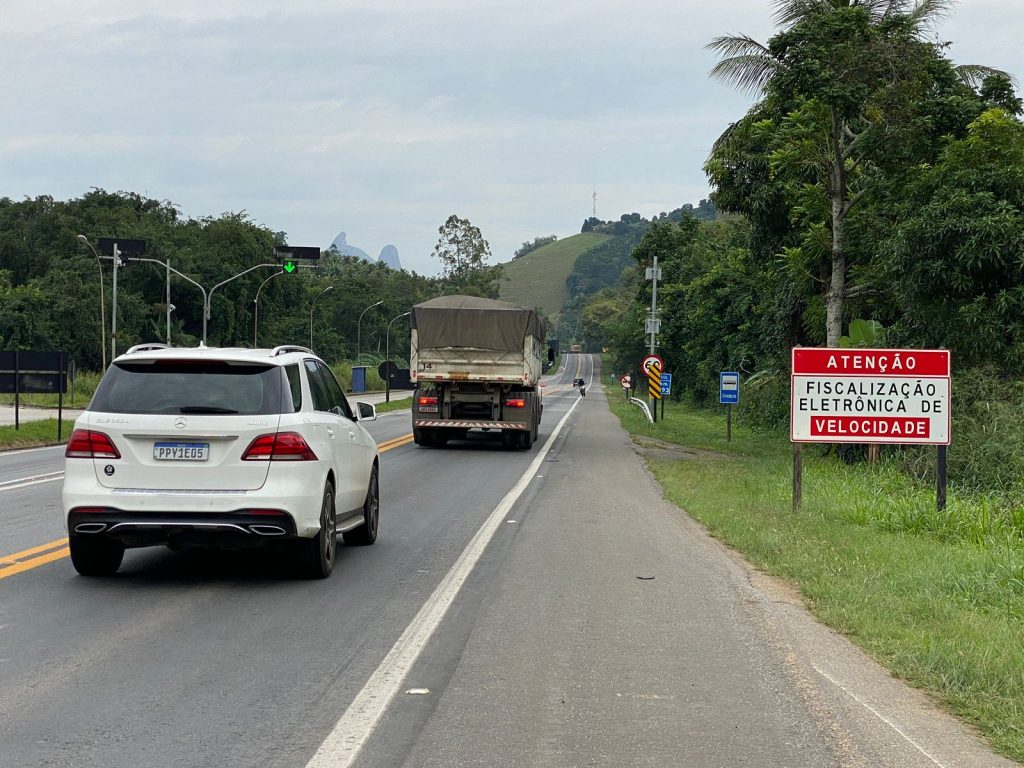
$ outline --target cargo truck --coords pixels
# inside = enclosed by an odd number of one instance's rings
[[[506,302],[462,295],[440,297],[414,306],[411,313],[411,345],[410,376],[415,388],[412,410],[412,425],[415,444],[422,446],[443,446],[451,439],[464,439],[470,430],[484,430],[500,435],[506,449],[529,449],[536,440],[542,413],[541,390],[538,386],[544,361],[554,358],[546,345],[544,322],[534,311]]]

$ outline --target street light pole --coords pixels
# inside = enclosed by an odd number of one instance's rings
[[[170,261],[162,262],[156,259],[152,259],[140,257],[133,257],[133,261],[151,263],[165,268],[167,282],[166,285],[166,293],[168,309],[167,314],[168,344],[170,344],[170,314],[171,310],[170,299],[170,273],[176,274],[201,290],[204,298],[204,311],[207,304],[207,293],[205,288],[200,284],[183,273],[170,266]],[[204,326],[203,341],[205,345],[205,319]]]
[[[282,271],[273,273],[260,284],[256,293],[254,300],[254,336],[253,347],[258,349],[258,306],[259,296],[262,289],[270,280],[284,273],[283,269]]]
[[[244,275],[257,269],[267,267],[278,268],[278,264],[258,264],[228,278],[212,287],[206,295],[203,324],[203,344],[205,347],[207,335],[207,322],[211,317],[212,298],[215,291],[224,285]]]
[[[390,402],[390,380],[391,376],[390,361],[390,328],[393,323],[403,317],[409,316],[412,312],[405,312],[392,319],[388,324],[386,331],[386,350],[384,367],[385,369],[385,383],[386,387],[385,391],[386,397],[385,402]]]
[[[168,257],[166,264],[165,291],[166,289],[166,344],[171,347],[171,316],[172,306],[170,300],[170,261]]]
[[[384,300],[380,300],[366,308],[360,313],[357,323],[357,348],[356,361],[358,361],[360,357],[361,343],[361,320],[367,311],[384,303]]]
[[[85,243],[90,249],[96,257],[99,271],[100,287],[101,328],[100,340],[102,365],[102,370],[106,371],[106,331],[105,308],[104,285],[102,270],[102,263],[100,255],[95,248],[84,234],[79,234],[76,239]]]
[[[317,301],[324,295],[334,289],[333,286],[328,286],[315,297],[311,305],[310,312],[310,349],[313,350],[313,311]]]

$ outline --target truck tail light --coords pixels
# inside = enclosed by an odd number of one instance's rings
[[[505,407],[516,408],[526,408],[526,399],[519,399],[513,398],[505,400]]]
[[[254,439],[242,455],[242,460],[251,461],[314,461],[318,458],[300,434],[293,432],[285,432],[272,434],[262,435]]]
[[[76,429],[72,433],[68,441],[65,453],[66,458],[120,459],[121,455],[108,436],[101,432],[88,430]]]
[[[438,408],[439,398],[435,396],[424,395],[417,398],[417,407],[420,412],[425,413],[438,413]]]

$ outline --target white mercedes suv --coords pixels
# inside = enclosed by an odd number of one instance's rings
[[[62,504],[74,568],[86,577],[116,573],[126,548],[158,545],[239,548],[275,543],[295,557],[301,570],[309,577],[326,578],[334,566],[338,533],[350,544],[373,544],[377,537],[379,504],[377,444],[360,422],[376,419],[374,406],[358,402],[354,412],[329,367],[307,348],[291,346],[268,349],[176,348],[153,344],[137,346],[115,359],[101,381],[87,410],[78,418],[66,449]]]

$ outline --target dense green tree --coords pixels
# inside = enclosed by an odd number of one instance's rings
[[[466,219],[451,215],[439,229],[439,238],[432,255],[439,260],[442,266],[442,278],[452,293],[462,293],[493,298],[498,296],[501,266],[490,266],[485,263],[491,254],[488,242],[484,239],[479,229]]]
[[[817,186],[797,202],[805,235],[798,248],[822,244],[822,235],[828,236],[829,264],[824,296],[826,344],[836,346],[842,333],[845,303],[852,293],[847,283],[849,266],[846,224],[853,210],[872,187],[871,162],[885,162],[886,151],[907,145],[889,131],[893,124],[904,130],[912,125],[918,87],[929,84],[929,64],[937,55],[936,46],[923,41],[930,26],[953,4],[945,0],[868,0],[776,0],[776,20],[783,29],[764,45],[746,36],[719,37],[708,46],[723,56],[711,75],[763,95],[767,104],[755,108],[754,113],[775,112],[775,125],[783,134],[770,159],[773,173],[785,172],[793,185]],[[967,82],[977,82],[996,71],[978,67],[961,67],[958,71]],[[759,120],[743,129],[757,129]],[[769,195],[768,204],[779,198]]]
[[[153,200],[131,193],[113,193],[95,189],[77,199],[58,202],[47,196],[18,202],[0,198],[0,349],[66,349],[81,369],[98,369],[109,346],[111,298],[111,261],[97,262],[95,253],[76,236],[85,233],[93,243],[102,235],[146,239],[146,256],[160,263],[133,262],[118,272],[118,350],[143,341],[165,341],[166,328],[165,261],[208,289],[249,268],[258,268],[221,286],[214,292],[207,336],[209,345],[250,346],[253,342],[253,300],[260,285],[269,277],[259,296],[259,341],[262,346],[290,343],[309,344],[310,303],[325,287],[334,286],[316,305],[314,328],[316,349],[332,362],[354,355],[358,313],[381,298],[386,303],[365,317],[361,327],[364,339],[379,341],[383,358],[386,322],[418,302],[447,290],[442,281],[345,257],[325,257],[318,269],[302,269],[291,275],[280,273],[272,257],[272,246],[283,241],[285,234],[256,225],[243,212],[197,219],[183,218],[171,202]],[[171,275],[172,337],[174,344],[193,345],[202,337],[202,291],[177,275]],[[393,359],[400,359],[408,353],[408,330],[399,322],[392,327]],[[106,328],[100,328],[100,274],[104,285]]]
[[[1024,146],[1024,125],[1004,110],[996,107],[982,114],[970,127],[967,137],[950,142],[935,165],[921,166],[910,179],[895,233],[881,246],[882,266],[877,275],[878,289],[893,306],[894,336],[905,343],[952,348],[958,366],[991,362],[1012,373],[1024,373]]]

